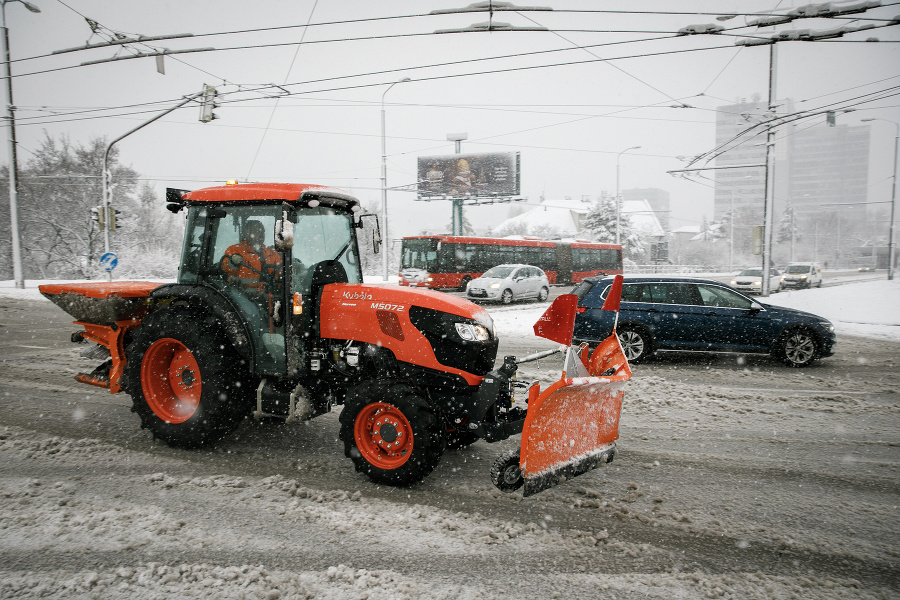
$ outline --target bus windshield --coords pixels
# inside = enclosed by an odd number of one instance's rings
[[[401,261],[401,268],[405,269],[410,268],[416,268],[426,270],[436,262],[437,258],[438,241],[434,239],[405,239],[403,243]]]

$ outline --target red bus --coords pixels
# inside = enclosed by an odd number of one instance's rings
[[[464,290],[469,281],[478,277],[491,267],[502,264],[520,263],[539,267],[544,270],[551,284],[561,285],[579,283],[586,277],[622,273],[622,250],[620,245],[573,240],[563,241],[546,241],[535,238],[518,239],[469,237],[439,235],[406,237],[402,241],[400,285],[434,288],[455,288]]]

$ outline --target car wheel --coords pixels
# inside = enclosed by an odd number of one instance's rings
[[[542,287],[539,292],[538,297],[538,301],[540,302],[546,302],[549,296],[549,289],[546,287]]]
[[[618,337],[624,353],[630,363],[637,363],[646,358],[651,352],[651,345],[649,336],[642,330],[632,327],[625,327],[617,332]]]
[[[500,299],[502,303],[507,305],[511,303],[513,299],[513,294],[511,290],[507,289],[502,292]]]
[[[811,333],[805,330],[800,329],[787,332],[783,336],[779,345],[779,352],[784,363],[791,367],[799,368],[808,366],[814,361],[817,356],[818,350],[818,341]]]

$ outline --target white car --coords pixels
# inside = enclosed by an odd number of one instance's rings
[[[822,283],[822,276],[821,269],[817,263],[793,263],[789,264],[784,273],[783,288],[793,287],[800,288],[821,287]]]
[[[731,286],[740,291],[758,294],[762,292],[762,286],[763,272],[762,268],[751,268],[741,271],[731,282]],[[782,286],[783,275],[776,269],[770,268],[769,291],[774,293],[780,291]]]
[[[505,264],[493,267],[487,271],[480,277],[469,282],[466,293],[468,298],[474,300],[482,300],[497,301],[508,304],[515,300],[530,299],[535,299],[542,302],[547,300],[549,293],[549,282],[547,276],[540,268],[528,265],[516,264]]]

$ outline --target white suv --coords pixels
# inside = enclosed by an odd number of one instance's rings
[[[781,285],[785,288],[793,287],[800,288],[821,287],[822,283],[821,267],[815,263],[805,263],[790,263],[784,273],[784,278]]]

